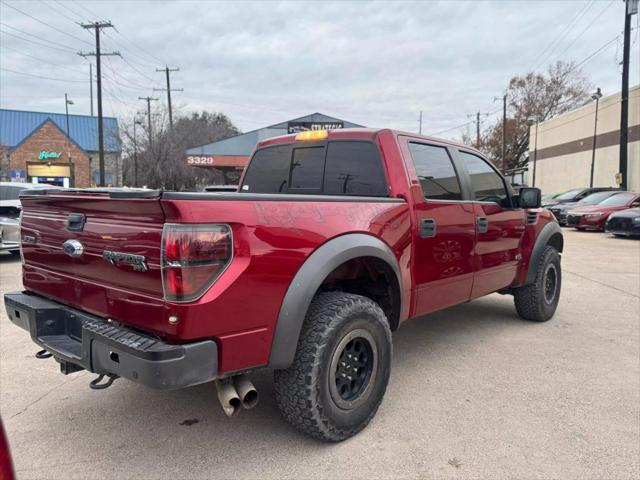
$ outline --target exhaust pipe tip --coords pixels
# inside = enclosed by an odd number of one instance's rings
[[[232,417],[238,414],[242,405],[242,402],[235,387],[230,379],[225,379],[221,380],[217,380],[216,385],[218,398],[224,412],[228,417]]]
[[[249,378],[245,375],[239,375],[234,377],[233,378],[233,383],[236,391],[241,401],[242,407],[246,409],[252,409],[258,404],[259,396],[255,387]]]

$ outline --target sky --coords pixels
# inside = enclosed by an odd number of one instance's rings
[[[521,1],[301,1],[275,2],[172,1],[0,0],[0,107],[13,109],[64,112],[64,93],[74,101],[69,113],[90,114],[89,63],[96,58],[78,56],[77,51],[94,52],[95,38],[92,31],[84,29],[77,22],[110,20],[116,28],[105,28],[101,37],[102,52],[119,51],[122,56],[103,57],[104,115],[128,118],[147,107],[138,97],[155,96],[154,109],[166,108],[166,93],[155,89],[165,87],[164,66],[180,69],[171,73],[171,87],[184,89],[172,93],[175,115],[202,110],[223,112],[244,132],[318,111],[362,125],[418,131],[420,110],[423,114],[423,132],[453,139],[474,125],[472,115],[480,110],[483,123],[495,121],[501,116],[501,97],[511,77],[533,71],[544,71],[555,60],[578,62],[589,81],[606,95],[620,91],[624,8],[623,0]],[[638,15],[633,16],[631,86],[639,83]]]

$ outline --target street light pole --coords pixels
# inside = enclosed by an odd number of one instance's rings
[[[142,122],[138,120],[134,120],[133,131],[134,158],[134,187],[138,188],[138,169],[137,148],[137,141],[136,126],[142,124]]]
[[[539,121],[537,117],[529,117],[528,122],[531,127],[535,121],[535,134],[534,151],[533,168],[532,183],[532,187],[535,187],[536,177],[537,150],[538,132],[538,127]]]
[[[596,91],[591,98],[596,101],[595,112],[594,130],[592,146],[592,155],[590,173],[590,186],[592,189],[594,182],[594,170],[595,166],[596,144],[597,127],[598,117],[599,100],[602,96],[601,89],[598,87]]]
[[[67,157],[70,170],[70,187],[75,187],[75,176],[74,165],[72,161],[70,150],[70,136],[69,119],[69,115],[68,106],[74,104],[74,102],[68,98],[68,94],[65,92],[65,107],[66,129],[66,133],[67,137],[66,141],[67,145]]]

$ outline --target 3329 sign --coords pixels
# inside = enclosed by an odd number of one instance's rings
[[[186,159],[187,164],[192,165],[209,165],[209,166],[214,164],[214,158],[211,156],[187,156]]]

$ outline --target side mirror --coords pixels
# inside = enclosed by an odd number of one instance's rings
[[[537,188],[524,187],[519,190],[519,206],[522,208],[539,208],[541,205],[541,190]]]

